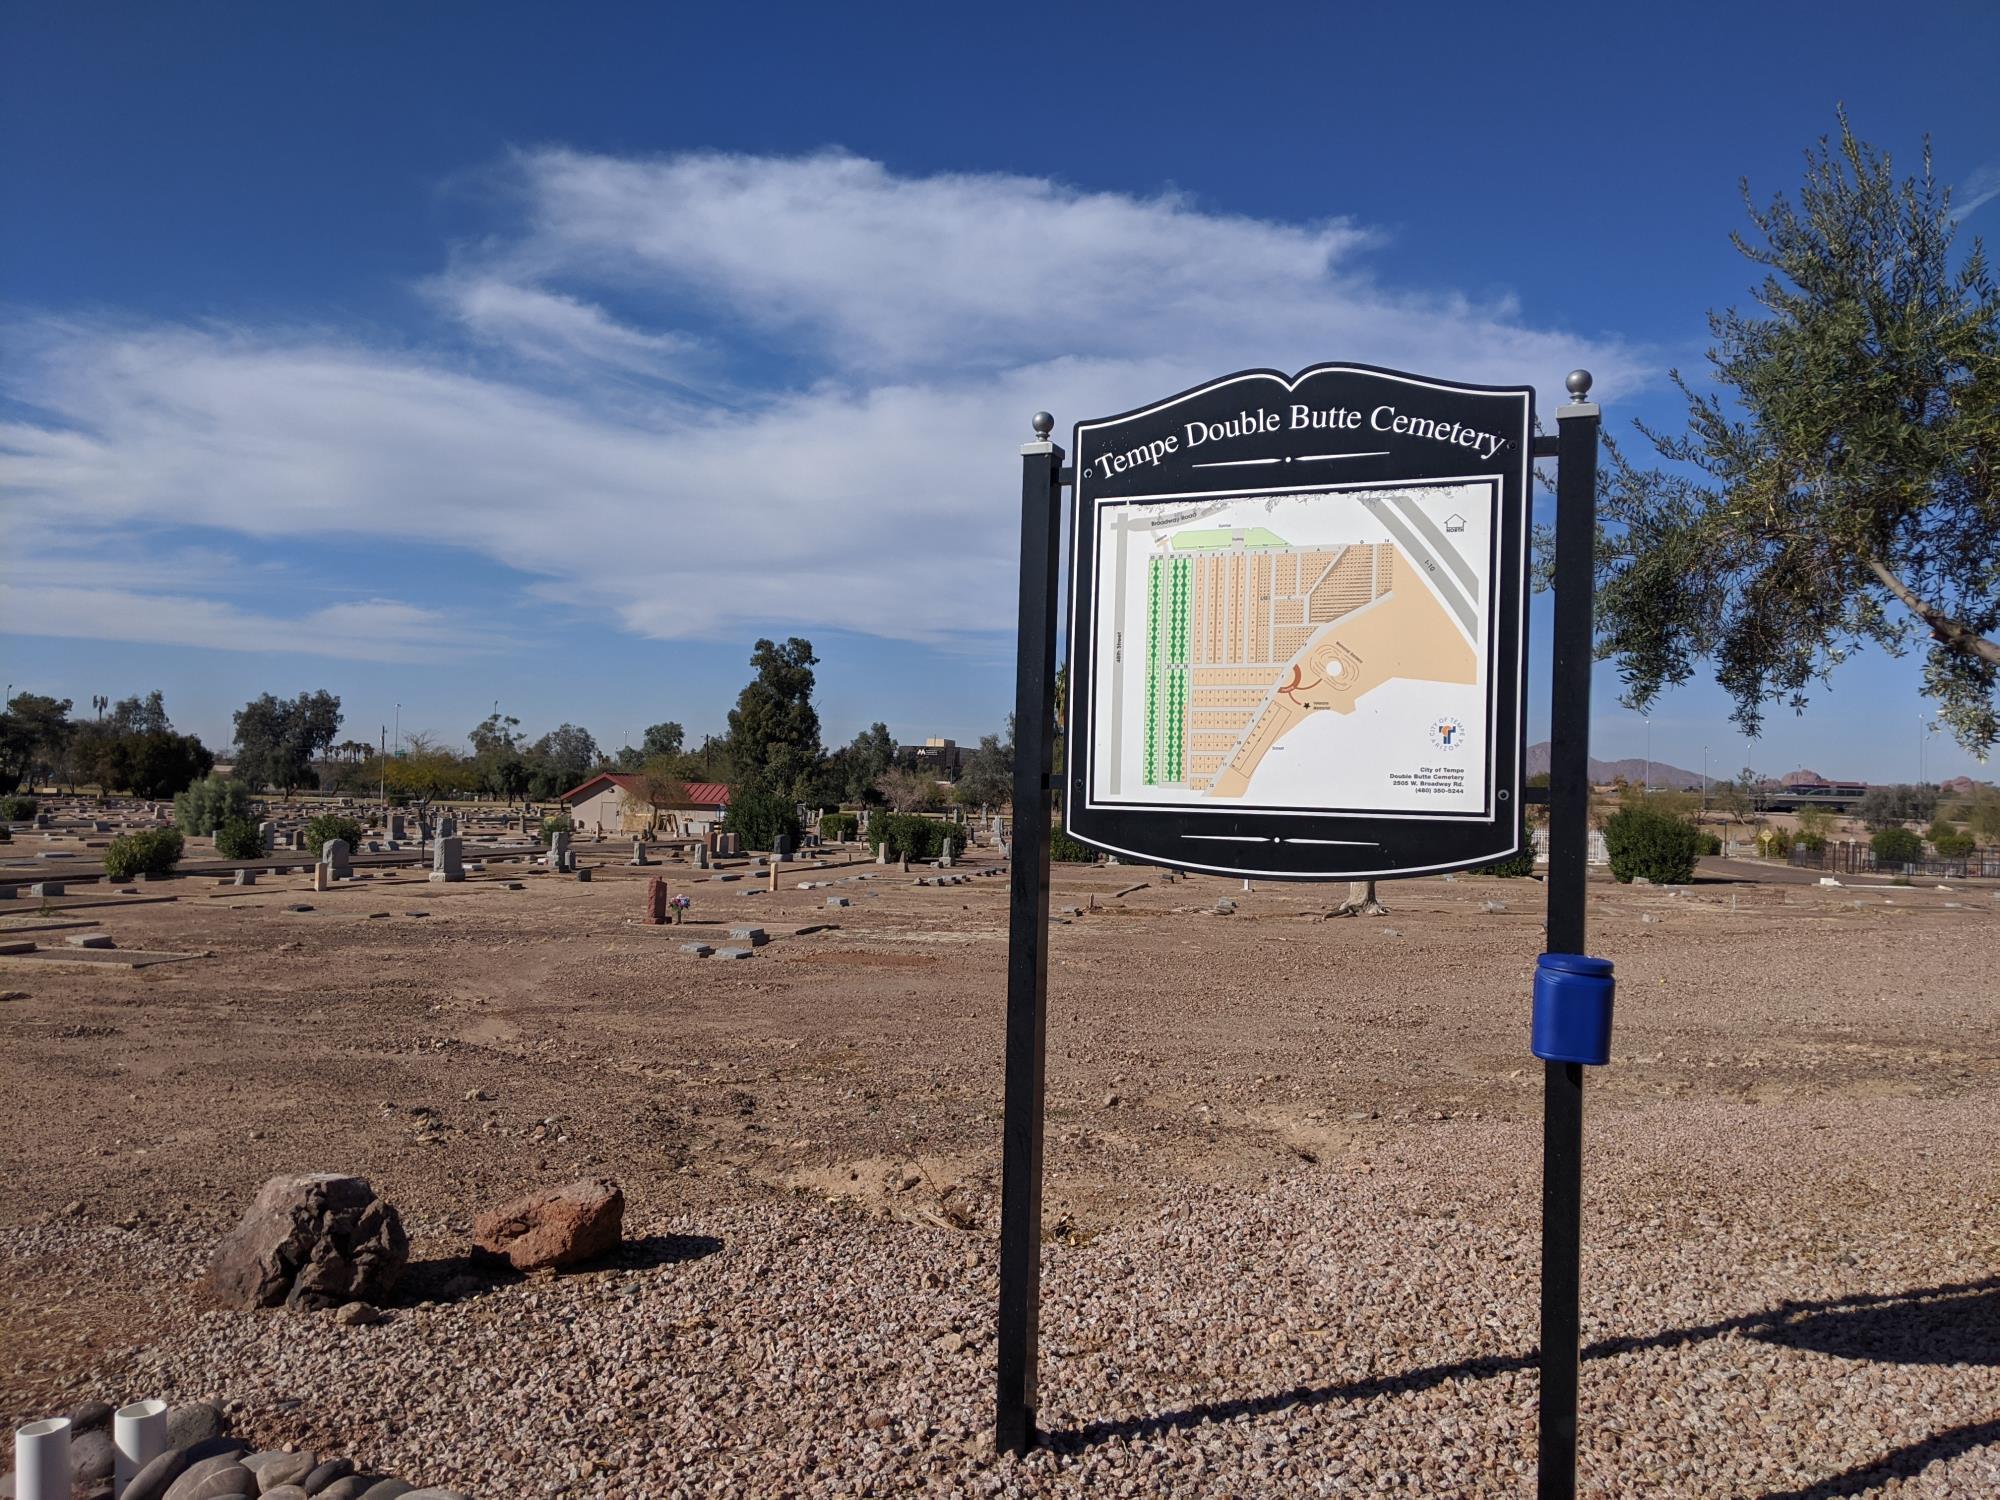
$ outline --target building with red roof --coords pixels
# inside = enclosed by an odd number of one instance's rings
[[[606,772],[591,777],[559,798],[579,832],[628,835],[644,831],[670,837],[701,837],[721,822],[729,803],[729,788],[720,783],[665,783],[638,775]]]

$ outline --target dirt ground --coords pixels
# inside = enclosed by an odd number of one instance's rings
[[[300,875],[241,889],[198,878],[0,908],[0,939],[110,933],[118,950],[194,956],[131,969],[81,955],[0,959],[0,1039],[0,1409],[19,1423],[89,1395],[212,1394],[267,1440],[397,1447],[393,1413],[349,1434],[312,1404],[328,1373],[273,1391],[254,1349],[290,1338],[281,1314],[223,1314],[199,1305],[186,1279],[267,1176],[306,1169],[364,1174],[399,1207],[414,1242],[410,1301],[434,1300],[477,1211],[532,1185],[609,1174],[626,1188],[628,1236],[686,1250],[605,1272],[634,1299],[679,1295],[734,1255],[810,1278],[812,1239],[882,1261],[899,1310],[952,1300],[959,1344],[928,1432],[840,1474],[824,1493],[1130,1493],[1156,1463],[1200,1493],[1518,1493],[1530,1463],[1541,1066],[1528,1053],[1529,978],[1542,943],[1542,885],[1469,876],[1385,885],[1386,918],[1329,919],[1341,890],[1058,867],[1050,979],[1046,1229],[1054,1280],[1044,1325],[1043,1416],[1055,1451],[1021,1465],[980,1450],[991,1386],[991,1261],[997,1226],[1007,881],[996,873],[938,889],[866,863],[788,873],[776,894],[667,867],[694,906],[684,927],[639,926],[642,875],[617,856],[588,883],[498,867],[451,887],[385,871],[315,896]],[[1756,866],[1717,865],[1686,891],[1591,885],[1591,949],[1618,962],[1616,1054],[1588,1083],[1586,1329],[1584,1469],[1588,1493],[1723,1495],[1973,1494],[2000,1465],[2000,902],[1994,891],[1754,881]],[[819,1475],[790,1476],[783,1403],[738,1423],[732,1452],[626,1450],[538,1467],[536,1438],[440,1464],[482,1494],[822,1493]],[[1202,1257],[1231,1298],[1298,1255],[1343,1257],[1340,1287],[1311,1309],[1288,1305],[1209,1381],[1179,1380],[1192,1346],[1133,1353],[1184,1314],[1146,1257],[1179,1253],[1175,1219],[1273,1227]],[[1885,1306],[1921,1310],[1852,1335],[1783,1341],[1776,1389],[1833,1395],[1715,1409],[1681,1454],[1651,1447],[1744,1370],[1730,1329]],[[1091,1292],[1137,1275],[1118,1338],[1090,1343]],[[679,953],[749,922],[771,939],[743,962]],[[177,1340],[252,1349],[233,1366],[176,1366]],[[1491,1424],[1461,1464],[1439,1431]],[[926,1389],[911,1358],[890,1353],[898,1395]],[[1323,1441],[1327,1455],[1287,1467],[1272,1455]],[[798,1396],[793,1421],[849,1403]],[[1409,1381],[1457,1359],[1450,1382]]]

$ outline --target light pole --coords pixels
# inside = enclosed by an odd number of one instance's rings
[[[1650,716],[1646,716],[1644,721],[1646,726],[1646,756],[1645,791],[1649,796],[1651,789],[1651,766],[1652,762],[1651,745],[1651,725]]]
[[[397,753],[400,754],[401,745],[400,738],[400,702],[395,704],[395,736],[397,748]]]
[[[1709,782],[1708,766],[1709,762],[1709,748],[1704,744],[1702,753],[1703,757],[1700,793],[1700,810],[1698,821],[1705,822],[1706,798]]]

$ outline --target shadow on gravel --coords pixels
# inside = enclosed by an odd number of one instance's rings
[[[1894,1450],[1868,1466],[1851,1469],[1801,1489],[1769,1492],[1759,1500],[1839,1500],[1868,1494],[1895,1481],[1914,1478],[1933,1463],[1944,1462],[1987,1445],[2000,1443],[2000,1419],[1954,1427]]]
[[[1765,1310],[1707,1324],[1597,1341],[1580,1351],[1585,1362],[1633,1352],[1674,1348],[1734,1334],[1838,1357],[1890,1363],[2000,1363],[2000,1276],[1886,1294],[1863,1294],[1814,1302],[1784,1302]],[[1519,1355],[1492,1355],[1321,1387],[1305,1387],[1195,1406],[1142,1418],[1096,1422],[1043,1434],[1048,1447],[1058,1452],[1076,1452],[1109,1440],[1150,1437],[1216,1422],[1425,1391],[1443,1384],[1537,1369],[1540,1353],[1534,1349]],[[1945,1432],[1887,1457],[1880,1463],[1917,1462],[1918,1467],[1992,1440],[1991,1422]],[[1817,1487],[1765,1500],[1831,1500],[1866,1490]],[[1982,1432],[1989,1434],[1917,1459],[1928,1447]],[[1858,1483],[1852,1476],[1837,1476],[1823,1485]]]
[[[405,1306],[425,1301],[448,1304],[470,1300],[523,1282],[527,1277],[496,1255],[472,1254],[411,1261],[398,1288],[397,1301]],[[648,1235],[624,1241],[617,1249],[595,1259],[556,1271],[557,1275],[601,1273],[613,1269],[637,1271],[675,1266],[704,1258],[724,1249],[723,1241],[710,1235]]]

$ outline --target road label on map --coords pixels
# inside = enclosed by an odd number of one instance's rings
[[[1521,849],[1528,494],[1533,425],[1532,389],[1473,386],[1350,365],[1319,365],[1293,378],[1262,370],[1232,375],[1127,414],[1075,425],[1075,528],[1072,534],[1066,825],[1073,837],[1112,852],[1187,869],[1278,878],[1339,879],[1435,872],[1489,863]]]

